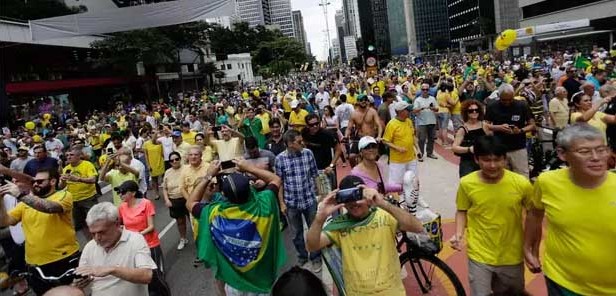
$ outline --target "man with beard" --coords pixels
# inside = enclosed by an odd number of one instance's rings
[[[38,273],[32,267],[38,266],[46,276],[59,276],[69,269],[78,267],[79,248],[72,222],[73,197],[68,191],[56,191],[56,186],[59,181],[59,175],[56,169],[45,168],[37,171],[33,179],[32,192],[27,191],[30,185],[22,182],[10,183],[0,188],[0,197],[7,193],[17,197],[19,204],[8,213],[2,205],[3,199],[0,199],[0,226],[15,225],[21,221],[26,242],[25,249],[25,257],[29,271],[32,275],[28,278],[29,285],[37,295],[41,295],[55,286],[71,284],[72,279],[66,279],[60,283],[52,284],[39,278]]]
[[[349,158],[350,164],[354,167],[357,163],[357,156],[358,152],[357,142],[361,137],[366,136],[375,137],[379,142],[383,131],[383,126],[381,125],[377,111],[368,107],[368,98],[364,95],[360,95],[357,99],[357,107],[351,116],[351,120],[349,121],[347,129],[345,133],[345,139],[349,139],[352,140]]]

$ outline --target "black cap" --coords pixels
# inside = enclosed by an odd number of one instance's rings
[[[347,175],[347,176],[343,178],[340,182],[339,187],[340,190],[346,189],[355,188],[359,185],[365,185],[365,182],[360,177],[352,175]]]
[[[135,181],[129,180],[125,181],[121,184],[121,185],[114,188],[115,191],[119,193],[128,192],[138,192],[139,186],[138,188],[138,184]]]
[[[230,202],[235,203],[243,203],[248,200],[251,192],[250,189],[250,182],[249,178],[242,174],[236,173],[230,173],[232,174],[225,175],[221,177],[222,185],[221,184],[222,191],[224,196],[228,198]]]

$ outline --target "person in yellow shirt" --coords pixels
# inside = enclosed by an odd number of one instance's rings
[[[348,93],[346,95],[347,100],[346,102],[354,106],[357,102],[357,96],[356,89],[355,87],[351,87],[348,89]]]
[[[25,239],[25,260],[28,265],[39,267],[45,275],[61,274],[70,269],[78,267],[79,246],[73,225],[72,218],[73,199],[71,193],[64,191],[55,191],[60,178],[57,170],[51,169],[40,169],[33,178],[32,190],[28,193],[22,193],[20,187],[29,185],[18,182],[9,184],[0,188],[0,196],[4,197],[7,193],[13,196],[20,202],[11,211],[7,213],[3,204],[5,198],[0,198],[0,228],[21,223]],[[40,280],[36,274],[27,280],[31,289],[38,295],[42,295],[47,291],[55,286],[71,284],[72,279],[67,279],[59,283],[51,283]]]
[[[560,159],[569,164],[568,168],[542,173],[537,179],[534,185],[534,193],[526,216],[524,244],[524,253],[527,267],[534,273],[543,272],[546,278],[548,295],[616,295],[616,283],[614,276],[616,261],[614,254],[614,240],[616,233],[616,174],[608,172],[608,160],[610,156],[610,150],[601,131],[585,123],[577,123],[563,129],[557,136],[558,154]],[[545,251],[541,263],[539,259],[543,225],[547,225],[547,234],[544,241]],[[542,224],[545,216],[547,223]]]
[[[300,132],[306,127],[305,117],[309,114],[306,110],[302,109],[301,106],[300,102],[297,100],[293,100],[290,105],[293,110],[290,115],[289,120],[289,127],[294,129]]]
[[[83,234],[88,240],[92,238],[85,220],[88,212],[92,207],[98,203],[98,196],[96,188],[97,178],[98,174],[95,167],[91,162],[81,159],[82,155],[82,150],[78,147],[72,147],[66,154],[68,164],[63,169],[58,188],[62,188],[71,193],[74,202],[72,214],[73,214],[74,226],[76,231],[83,230]]]
[[[346,295],[367,295],[400,296],[407,295],[400,276],[399,260],[396,245],[396,231],[419,232],[424,232],[421,222],[405,210],[386,201],[383,196],[373,189],[364,187],[362,200],[345,203],[336,203],[336,192],[329,193],[319,204],[317,212],[306,237],[306,249],[311,253],[333,245],[341,249],[343,277]],[[365,184],[360,177],[349,175],[342,179],[340,183],[340,189],[352,189]],[[343,207],[348,211],[339,216],[324,227],[326,218]]]
[[[152,189],[154,189],[156,195],[155,199],[159,199],[161,195],[159,191],[159,184],[161,183],[161,179],[165,171],[163,149],[162,144],[158,142],[158,132],[152,131],[149,136],[149,138],[144,144],[142,148],[145,154],[145,158],[147,163],[147,168],[149,168],[152,182],[151,185]]]
[[[447,134],[448,132],[448,127],[451,115],[449,110],[450,106],[451,95],[448,90],[446,85],[441,85],[436,97],[437,102],[438,106],[438,110],[437,115],[439,132],[438,130],[438,138],[440,139],[442,147],[449,147],[450,141]]]
[[[269,111],[267,109],[264,104],[259,104],[256,110],[256,115],[254,116],[260,120],[262,124],[262,128],[260,132],[261,134],[266,136],[270,134],[269,122],[271,119],[271,115]]]
[[[181,136],[184,142],[188,143],[190,145],[194,145],[195,143],[195,139],[196,133],[190,129],[190,123],[188,122],[183,122],[182,125],[182,131]]]
[[[412,106],[408,103],[404,101],[393,103],[393,107],[396,113],[396,117],[389,121],[386,126],[383,136],[383,143],[390,147],[389,170],[389,181],[398,184],[402,184],[404,175],[407,171],[411,171],[415,175],[417,175],[417,163],[415,149],[415,134],[414,125],[409,117],[410,115]]]
[[[499,139],[492,136],[484,136],[477,139],[474,146],[474,156],[481,169],[465,176],[460,180],[456,200],[457,209],[456,216],[456,232],[450,240],[453,249],[461,251],[466,233],[467,245],[469,276],[471,295],[521,295],[524,290],[523,239],[524,232],[522,222],[523,209],[529,204],[532,193],[532,186],[526,177],[505,169],[507,148]]]
[[[100,171],[100,179],[110,184],[114,188],[118,187],[124,182],[130,180],[137,182],[140,175],[138,170],[130,166],[131,160],[130,156],[114,154],[109,156]],[[119,206],[122,201],[118,193],[114,189],[113,194],[113,201],[114,205]]]

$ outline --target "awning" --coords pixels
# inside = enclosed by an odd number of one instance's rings
[[[539,37],[535,39],[539,42],[541,42],[553,40],[557,40],[561,39],[578,37],[591,35],[598,34],[609,33],[613,31],[611,30],[601,30],[599,31],[593,31],[576,33],[560,35],[548,37]]]
[[[88,78],[76,79],[54,80],[19,82],[11,82],[6,84],[6,92],[9,94],[15,94],[36,93],[72,89],[78,88],[98,86],[119,85],[137,81],[142,81],[147,79],[143,77],[104,77],[102,78]]]

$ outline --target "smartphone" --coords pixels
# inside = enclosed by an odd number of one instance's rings
[[[68,175],[70,175],[72,171],[73,170],[67,169],[69,170],[66,170],[65,174]]]
[[[430,108],[433,108],[434,106],[434,104],[432,103],[430,103]]]
[[[113,148],[108,148],[107,150],[107,154],[113,154]]]
[[[511,124],[509,124],[509,128],[513,130],[515,127],[516,129],[516,126]]]
[[[338,204],[342,203],[346,203],[356,201],[363,199],[363,188],[351,188],[349,189],[345,189],[341,190],[336,193],[336,201]]]
[[[225,161],[221,162],[221,169],[225,170],[227,169],[234,168],[236,167],[235,163],[232,162],[234,161],[228,160],[230,161]]]
[[[221,131],[222,126],[213,126],[212,129],[213,132],[216,132]]]

